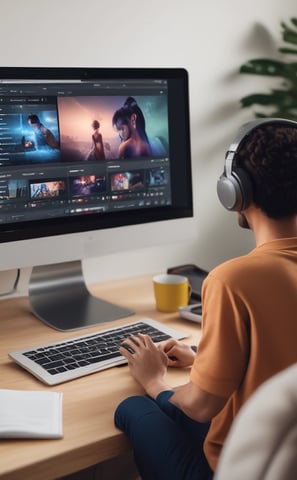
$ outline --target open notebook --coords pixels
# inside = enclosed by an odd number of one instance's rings
[[[63,437],[62,404],[63,397],[62,393],[42,391],[25,391],[0,389],[0,438],[38,438],[51,439]]]

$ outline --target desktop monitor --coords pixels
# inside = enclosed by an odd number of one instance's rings
[[[121,307],[93,297],[85,285],[81,266],[82,252],[73,250],[77,237],[96,235],[110,230],[119,251],[121,250],[121,233],[136,226],[193,216],[192,195],[188,76],[183,68],[50,68],[0,67],[0,255],[5,260],[1,267],[6,269],[24,266],[33,266],[29,289],[29,296],[32,312],[49,325],[60,330],[72,330],[115,319],[134,313]],[[100,236],[97,248],[93,253],[100,255]]]

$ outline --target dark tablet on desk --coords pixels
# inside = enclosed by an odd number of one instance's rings
[[[192,290],[191,298],[190,302],[196,302],[201,300],[201,290],[203,281],[208,274],[208,272],[193,264],[186,264],[178,266],[174,267],[167,268],[167,273],[176,274],[182,275],[187,277],[191,286]]]

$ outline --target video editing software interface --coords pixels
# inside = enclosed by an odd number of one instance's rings
[[[83,81],[79,80],[1,80],[0,85],[0,223],[4,224],[104,212],[148,208],[171,205],[172,201],[171,195],[167,79],[161,79]]]

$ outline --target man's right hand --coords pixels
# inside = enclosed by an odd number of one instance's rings
[[[195,354],[189,345],[187,345],[174,339],[170,339],[162,343],[158,344],[158,348],[162,350],[167,355],[168,359],[168,367],[188,367],[192,365],[195,357]]]

